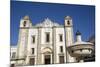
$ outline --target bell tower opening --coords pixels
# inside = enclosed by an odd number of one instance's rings
[[[72,18],[70,16],[66,16],[65,19],[65,26],[72,26]]]
[[[70,25],[70,21],[68,19],[67,24]]]
[[[32,26],[32,23],[29,17],[30,16],[24,16],[20,21],[20,27],[28,28]]]
[[[24,21],[23,25],[25,28],[26,24],[26,21]]]

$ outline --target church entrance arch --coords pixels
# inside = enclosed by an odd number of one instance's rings
[[[52,49],[47,47],[46,49],[45,47],[42,51],[43,55],[43,59],[41,60],[43,60],[43,64],[52,64]]]

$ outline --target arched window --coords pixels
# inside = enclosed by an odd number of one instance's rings
[[[68,19],[67,24],[70,25],[70,21]]]
[[[24,21],[23,25],[25,28],[26,24],[26,21]]]

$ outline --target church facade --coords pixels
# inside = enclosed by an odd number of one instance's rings
[[[14,54],[15,51],[15,56],[11,55],[12,56],[15,58],[11,61],[11,64],[22,65],[32,65],[49,64],[59,64],[64,63],[77,62],[76,58],[71,56],[68,51],[67,48],[67,47],[71,46],[74,42],[73,28],[73,24],[72,20],[73,21],[71,17],[70,16],[66,16],[64,19],[64,25],[61,25],[57,23],[52,21],[48,18],[44,19],[44,21],[35,25],[32,25],[32,23],[29,17],[28,16],[24,16],[26,17],[22,18],[20,22],[19,35],[18,43],[15,49],[11,49],[12,54]]]

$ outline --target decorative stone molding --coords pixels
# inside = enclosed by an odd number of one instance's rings
[[[50,27],[57,26],[61,26],[59,24],[52,21],[48,18],[47,18],[41,23],[36,24],[37,27]]]
[[[48,47],[45,48],[41,50],[43,51],[40,53],[52,53],[52,49]]]

